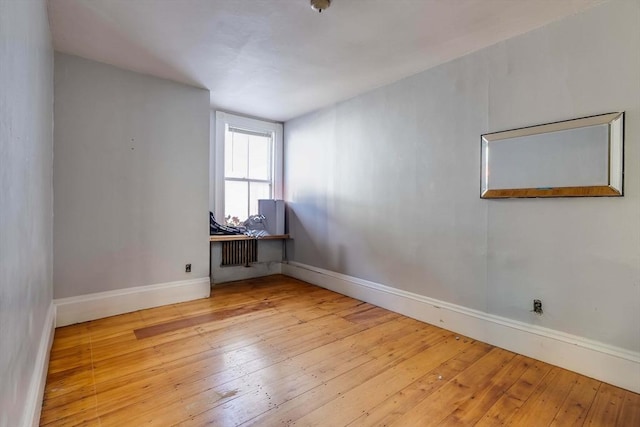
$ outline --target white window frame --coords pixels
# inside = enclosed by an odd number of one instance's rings
[[[259,132],[273,134],[272,182],[273,199],[282,199],[283,195],[283,124],[245,117],[216,110],[214,124],[215,134],[212,142],[211,153],[212,172],[209,176],[212,180],[210,199],[213,203],[212,209],[217,222],[224,224],[225,196],[225,131],[227,126]]]

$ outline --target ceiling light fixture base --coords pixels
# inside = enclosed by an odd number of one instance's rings
[[[317,11],[320,13],[331,5],[331,0],[310,0],[310,5],[312,9]]]

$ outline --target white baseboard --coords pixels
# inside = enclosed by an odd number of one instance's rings
[[[129,288],[64,298],[54,300],[56,311],[56,327],[64,326],[144,309],[209,297],[210,293],[210,277],[205,277],[191,280],[180,281]]]
[[[283,274],[293,277],[390,310],[526,356],[552,364],[640,394],[640,353],[634,352],[577,336],[513,320],[430,298],[350,276],[295,262],[282,265]]]
[[[46,382],[50,352],[52,346],[55,328],[55,306],[51,301],[44,323],[35,363],[30,383],[26,402],[24,408],[22,425],[25,427],[35,427],[39,425],[41,411]]]

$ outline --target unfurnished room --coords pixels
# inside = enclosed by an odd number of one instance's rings
[[[0,0],[0,427],[131,426],[640,426],[640,0]]]

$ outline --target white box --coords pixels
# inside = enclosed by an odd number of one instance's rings
[[[285,203],[283,200],[261,199],[258,202],[258,209],[259,215],[264,215],[266,224],[266,231],[271,235],[281,235],[285,234]]]

